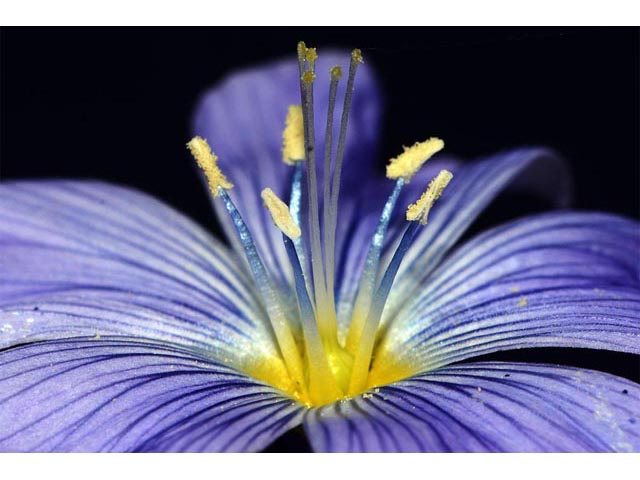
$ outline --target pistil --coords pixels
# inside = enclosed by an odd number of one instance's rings
[[[338,83],[342,75],[342,69],[338,66],[334,66],[330,72],[331,79],[330,83],[328,103],[325,142],[323,178],[323,219],[324,233],[323,237],[325,252],[324,250],[327,281],[327,288],[328,300],[331,306],[335,306],[333,291],[334,287],[333,280],[335,267],[333,263],[333,253],[331,249],[330,238],[330,230],[329,226],[331,223],[330,215],[331,189],[331,162],[333,142],[333,122],[336,100],[336,96]]]
[[[338,143],[336,153],[335,166],[331,184],[331,196],[329,204],[325,203],[325,219],[325,245],[327,272],[327,287],[330,303],[335,313],[334,285],[335,265],[335,239],[337,220],[337,208],[340,191],[340,183],[344,154],[349,115],[353,96],[356,72],[359,64],[364,62],[360,49],[356,49],[352,51],[348,77],[342,112]]]
[[[311,245],[311,264],[316,305],[316,316],[321,336],[326,337],[333,336],[336,329],[335,322],[335,316],[330,313],[327,302],[327,294],[320,235],[320,228],[315,148],[314,112],[313,105],[313,83],[315,79],[314,65],[316,57],[315,49],[308,49],[302,41],[298,46],[298,55],[301,83],[301,94],[304,129],[305,156],[307,165],[307,186],[309,210],[309,229]]]

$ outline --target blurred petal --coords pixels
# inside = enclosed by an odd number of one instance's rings
[[[233,254],[187,218],[148,196],[125,188],[95,182],[52,181],[7,183],[0,187],[0,347],[29,341],[83,335],[117,334],[170,342],[209,351],[239,367],[254,357],[279,357],[269,328],[254,295]]]
[[[538,148],[523,148],[491,156],[486,159],[463,165],[455,171],[454,177],[430,215],[428,224],[422,231],[403,261],[385,309],[383,321],[394,318],[400,308],[416,293],[427,278],[439,264],[446,253],[458,240],[468,227],[496,196],[514,180],[519,179],[521,186],[526,183],[526,190],[545,195],[556,205],[565,206],[570,188],[569,178],[565,163],[550,151]],[[407,189],[406,194],[414,194],[406,202],[413,202],[425,187],[426,183],[419,188],[414,179],[409,186],[416,190]],[[387,261],[392,256],[401,228],[395,228],[396,238],[389,242]],[[546,171],[546,178],[535,173],[542,169]],[[400,210],[407,205],[400,203]]]
[[[637,222],[610,215],[589,213],[560,213],[528,217],[494,229],[471,240],[443,264],[429,279],[420,292],[390,325],[378,349],[373,371],[381,371],[406,362],[416,372],[430,370],[441,365],[498,350],[550,346],[585,347],[640,353],[640,281],[638,276],[640,244],[640,228]]]
[[[304,424],[314,450],[324,452],[353,451],[466,452],[489,451],[507,452],[566,451],[640,451],[640,386],[625,379],[594,371],[543,365],[508,363],[476,363],[447,367],[380,388],[350,400],[311,410],[305,415]]]
[[[268,186],[279,196],[288,201],[291,177],[293,169],[282,162],[282,136],[288,105],[300,104],[299,76],[298,65],[293,53],[291,61],[283,61],[234,74],[204,96],[197,109],[194,120],[194,133],[207,138],[213,150],[220,157],[220,166],[235,187],[229,192],[248,225],[264,262],[280,283],[288,284],[291,274],[287,268],[288,262],[280,233],[264,208],[259,191]],[[365,64],[358,68],[346,142],[343,178],[345,194],[356,179],[366,178],[372,170],[373,150],[378,128],[380,96],[372,70]],[[318,167],[323,163],[326,118],[329,84],[329,69],[335,65],[341,65],[345,75],[338,92],[334,126],[334,152],[338,136],[338,131],[350,54],[320,51],[316,66],[317,77],[314,85],[316,152]],[[214,202],[219,217],[229,238],[241,252],[233,227],[220,203]]]
[[[0,353],[0,451],[256,451],[262,449],[287,430],[299,423],[303,407],[280,393],[208,358],[165,345],[122,339],[75,339],[37,343],[14,348]]]

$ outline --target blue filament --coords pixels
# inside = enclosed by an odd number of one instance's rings
[[[290,210],[293,220],[301,228],[301,212],[302,190],[302,180],[304,168],[304,161],[297,161],[295,163],[291,186],[290,200],[289,205]],[[306,258],[304,248],[303,239],[302,235],[294,240],[293,241],[294,247],[301,266],[303,279],[307,288],[311,290],[308,279]]]
[[[311,302],[307,289],[301,266],[294,244],[291,239],[283,234],[283,239],[288,256],[293,269],[295,286],[303,329],[305,336],[314,333],[317,335],[317,331],[315,323],[315,317],[314,308]]]
[[[301,213],[302,185],[301,186],[304,165],[302,161],[296,161],[294,167],[294,171],[292,179],[289,205],[291,214],[296,224],[299,226],[301,225]]]
[[[267,307],[277,305],[277,300],[275,292],[271,286],[264,264],[260,258],[251,235],[242,217],[229,196],[224,189],[219,188],[218,192],[223,201],[225,207],[232,220],[240,241],[246,254],[249,265],[254,276],[258,287]]]
[[[366,373],[368,370],[375,339],[375,334],[378,328],[383,310],[400,265],[405,255],[412,243],[420,226],[420,221],[413,221],[406,229],[389,265],[386,270],[373,298],[360,338],[348,391],[352,394],[356,393],[366,386]]]
[[[368,250],[354,309],[363,306],[362,304],[369,301],[370,296],[375,286],[375,281],[385,237],[391,217],[401,191],[405,183],[404,178],[399,178],[396,182],[393,190],[386,202]]]
[[[367,323],[372,319],[378,319],[381,315],[388,296],[401,263],[406,253],[413,242],[419,228],[421,226],[420,221],[412,221],[407,228],[397,249],[394,254],[392,259],[382,279],[374,297],[373,302],[368,316]]]

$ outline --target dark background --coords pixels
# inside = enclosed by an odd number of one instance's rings
[[[190,115],[201,92],[234,69],[295,53],[296,41],[303,39],[322,53],[322,47],[362,48],[366,61],[378,69],[387,98],[380,164],[398,152],[400,146],[432,134],[445,138],[448,152],[469,158],[524,144],[548,145],[560,152],[571,164],[576,182],[574,208],[615,212],[640,219],[639,104],[639,29],[518,29],[506,28],[340,29],[286,28],[252,29],[209,28],[205,29],[41,29],[2,29],[2,98],[0,176],[2,180],[33,177],[94,177],[132,185],[156,195],[212,229],[217,226],[184,145],[189,136]],[[600,369],[640,381],[640,366],[636,356],[608,352],[546,349],[493,354],[485,358],[561,363]],[[472,233],[497,222],[550,207],[527,197],[498,200],[472,228]]]

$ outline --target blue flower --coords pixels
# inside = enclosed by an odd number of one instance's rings
[[[639,223],[609,214],[564,211],[520,219],[481,234],[452,250],[466,228],[500,191],[518,177],[562,206],[568,189],[563,164],[547,149],[523,148],[465,164],[439,154],[416,172],[402,167],[395,184],[373,172],[374,141],[378,133],[379,95],[374,75],[354,54],[349,75],[340,83],[340,71],[328,68],[346,59],[329,53],[320,57],[302,47],[302,64],[283,62],[234,75],[203,98],[195,115],[194,132],[209,141],[219,161],[201,139],[189,143],[209,179],[215,208],[233,248],[225,246],[187,218],[149,196],[124,187],[89,181],[7,181],[0,186],[0,349],[0,451],[254,451],[263,449],[286,431],[302,424],[315,451],[640,451],[640,385],[598,371],[529,363],[460,361],[495,351],[534,347],[576,347],[640,353]],[[287,135],[292,166],[282,162],[282,131],[288,111],[292,130]],[[323,170],[325,141],[332,149],[336,182]],[[424,198],[405,219],[405,207],[418,199],[431,179],[438,178]],[[335,106],[335,121],[325,132],[327,105]]]

